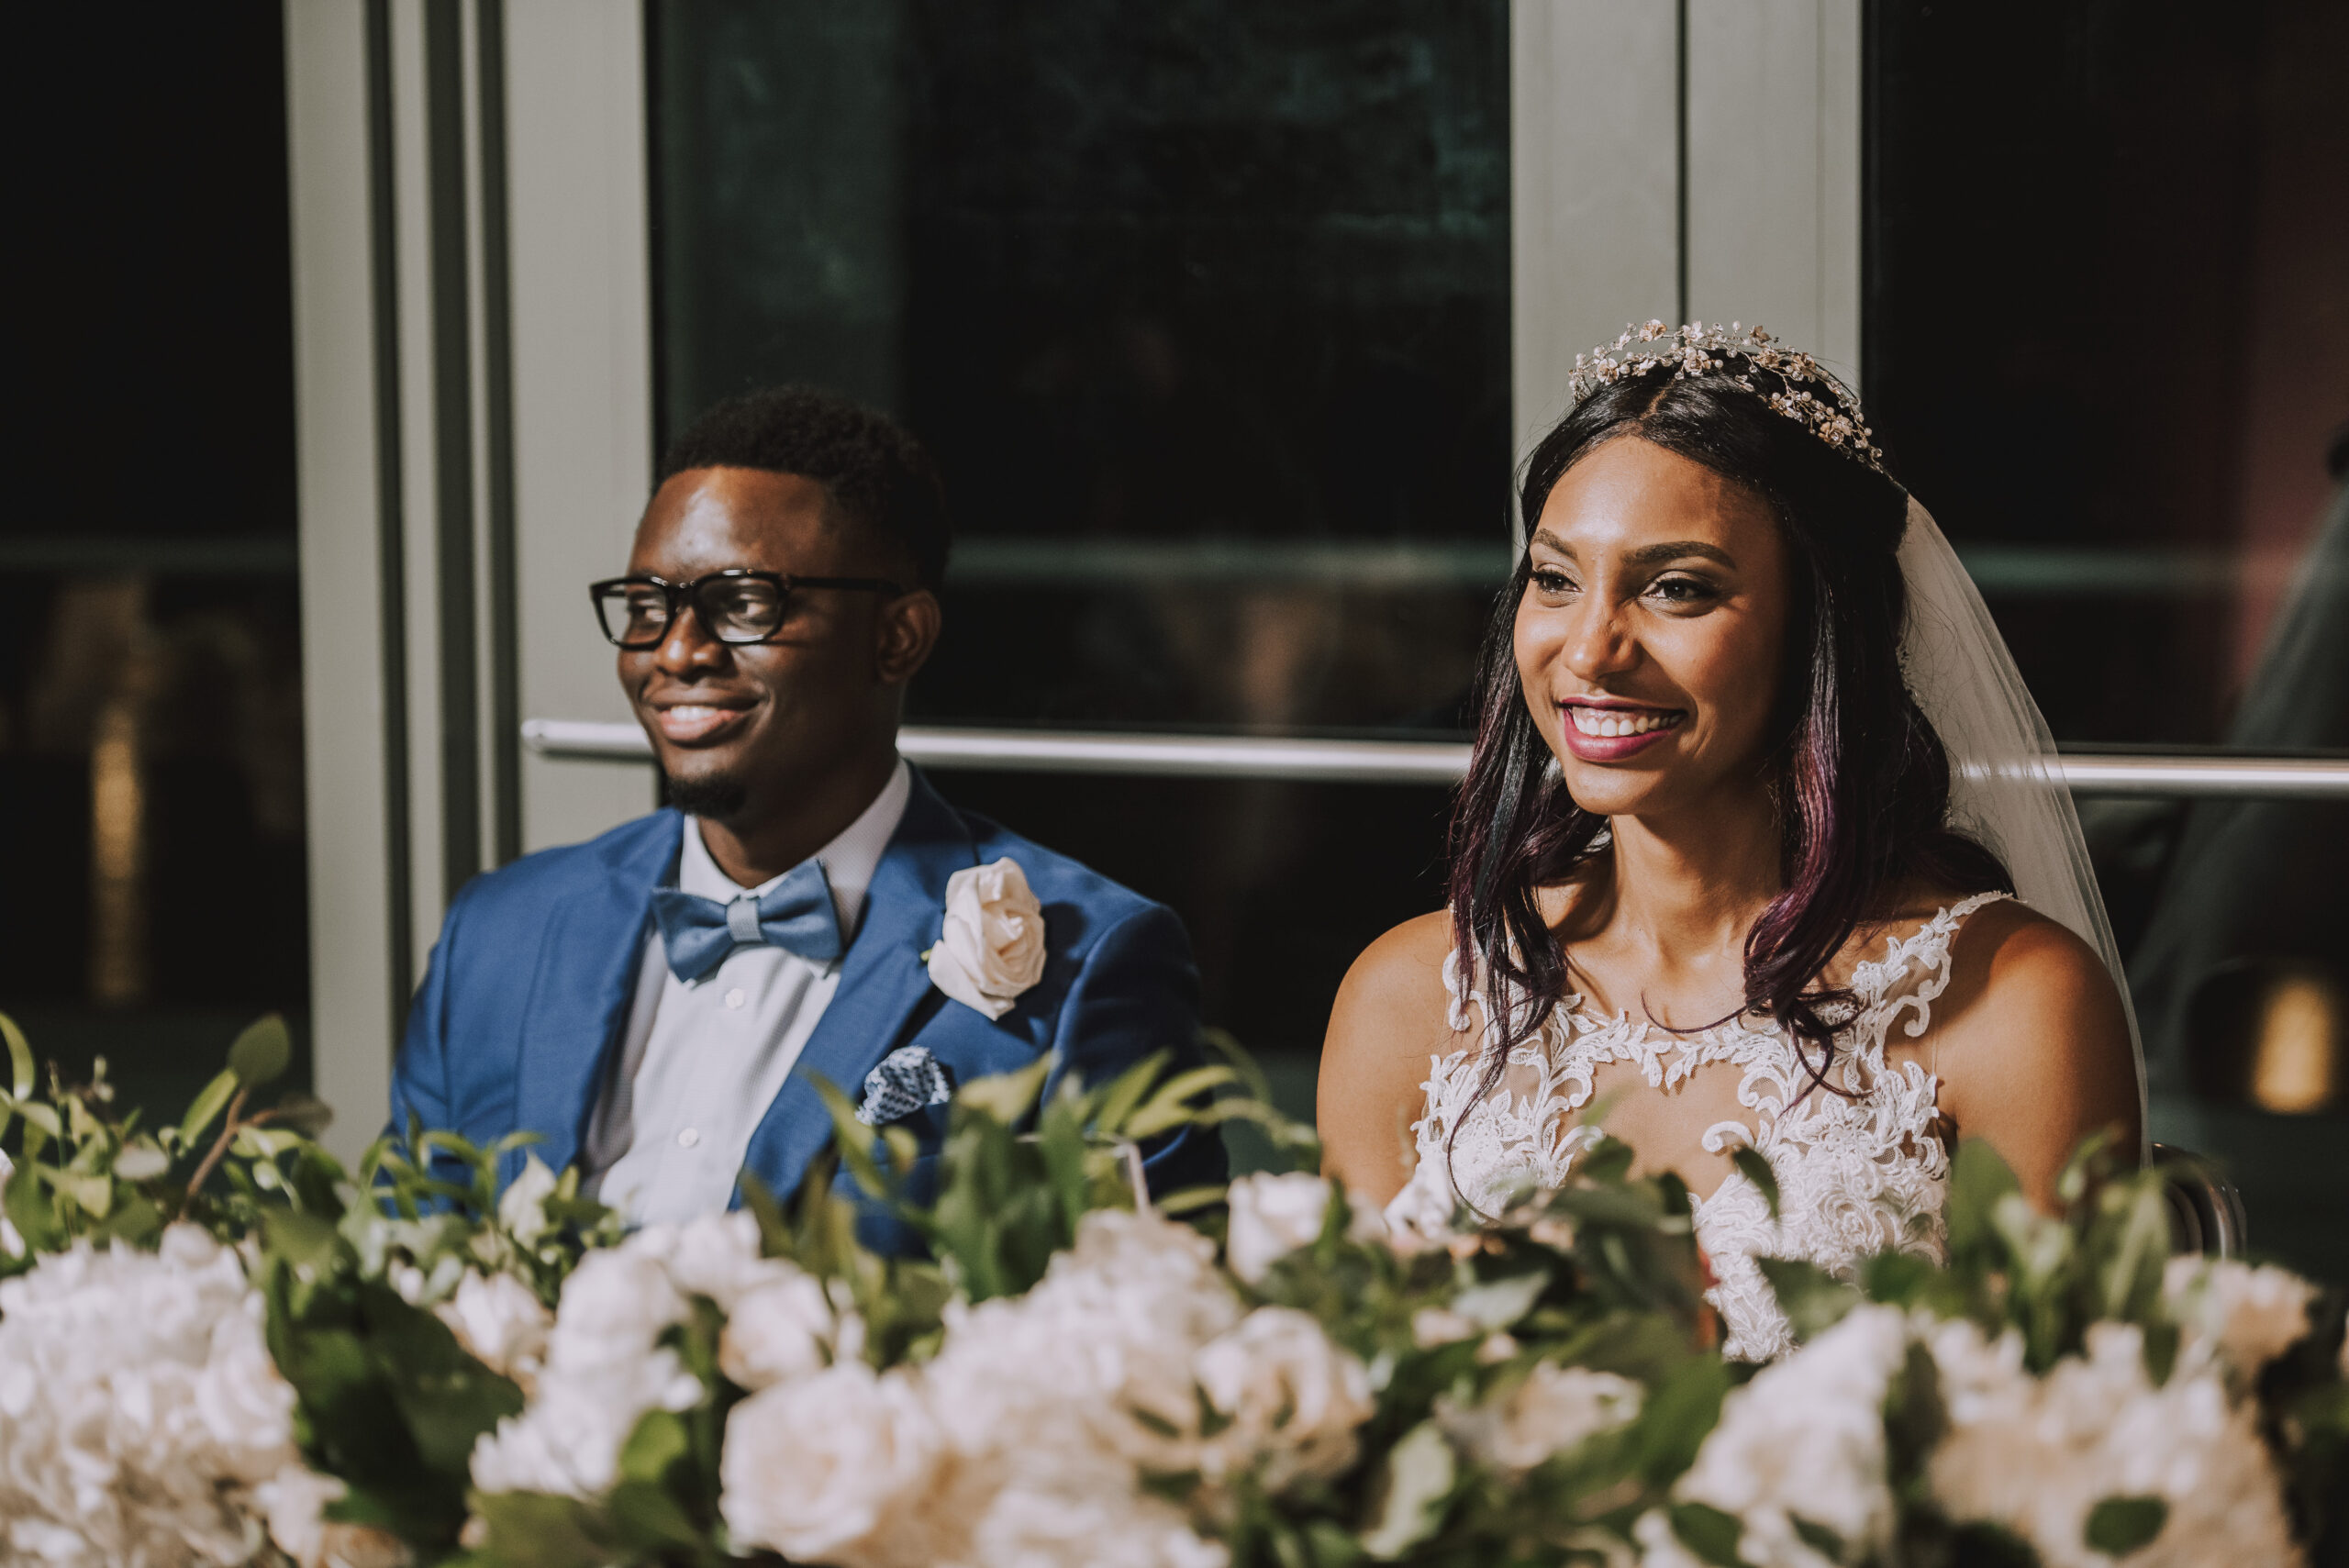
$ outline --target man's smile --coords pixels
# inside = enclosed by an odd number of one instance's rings
[[[649,699],[645,704],[662,738],[675,745],[697,745],[725,739],[742,728],[756,705],[751,698],[697,695],[689,697],[660,697]]]

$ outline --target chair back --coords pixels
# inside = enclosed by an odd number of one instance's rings
[[[2247,1219],[2240,1192],[2204,1158],[2188,1150],[2156,1142],[2152,1145],[2152,1162],[2163,1175],[2172,1211],[2176,1250],[2221,1259],[2240,1259],[2247,1243]]]

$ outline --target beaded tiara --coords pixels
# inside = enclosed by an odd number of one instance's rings
[[[1857,396],[1809,354],[1776,347],[1776,340],[1759,326],[1748,331],[1734,320],[1728,328],[1695,323],[1674,328],[1653,319],[1628,328],[1612,342],[1576,356],[1569,384],[1577,405],[1605,386],[1668,364],[1675,367],[1671,379],[1718,372],[1759,396],[1775,411],[1807,427],[1819,439],[1881,474],[1883,455],[1864,418]],[[1753,372],[1769,372],[1779,383],[1776,390],[1754,384]]]

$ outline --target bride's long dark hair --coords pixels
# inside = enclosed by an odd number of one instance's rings
[[[1737,374],[1778,391],[1780,378],[1733,361],[1722,371],[1675,378],[1669,365],[1626,377],[1584,399],[1532,451],[1523,476],[1520,508],[1529,538],[1553,489],[1567,470],[1608,439],[1638,438],[1700,463],[1765,501],[1787,546],[1791,595],[1777,698],[1764,769],[1778,827],[1782,888],[1748,933],[1743,958],[1745,1009],[1768,1015],[1803,1043],[1815,1084],[1823,1081],[1853,998],[1821,975],[1864,920],[1883,916],[1887,895],[1906,880],[1964,893],[2013,889],[2008,870],[1983,846],[1946,827],[1951,770],[1943,744],[1907,688],[1898,661],[1908,600],[1896,553],[1906,526],[1907,495],[1899,486],[1770,408]],[[1455,951],[1481,960],[1478,980],[1499,1038],[1488,1040],[1477,1103],[1498,1084],[1511,1047],[1538,1034],[1572,988],[1565,952],[1537,907],[1536,889],[1566,881],[1598,852],[1606,820],[1574,802],[1529,711],[1513,649],[1515,620],[1531,573],[1522,555],[1486,630],[1478,668],[1479,729],[1452,819],[1450,900]]]

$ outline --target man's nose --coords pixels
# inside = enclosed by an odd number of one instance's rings
[[[696,608],[690,604],[681,606],[655,651],[656,665],[664,672],[678,676],[722,668],[731,661],[727,646],[708,632]]]

